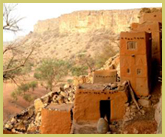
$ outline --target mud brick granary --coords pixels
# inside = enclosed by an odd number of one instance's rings
[[[159,75],[157,71],[161,68],[162,62],[162,13],[160,12],[155,12],[151,13],[145,13],[141,16],[140,21],[139,23],[132,23],[130,32],[121,32],[120,39],[120,65],[121,77],[121,81],[128,80],[130,81],[133,89],[137,96],[145,96],[149,95],[151,88],[151,84],[154,85],[157,75]]]
[[[123,32],[121,33],[120,48],[121,46],[120,53],[120,69],[121,81],[129,80],[131,83],[131,85],[137,95],[141,95],[145,96],[149,95],[150,87],[149,82],[150,84],[150,77],[151,72],[149,68],[151,68],[150,64],[151,56],[151,49],[150,45],[151,41],[151,36],[149,33],[143,32]]]

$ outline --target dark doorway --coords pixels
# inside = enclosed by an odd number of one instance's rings
[[[108,123],[110,124],[111,112],[111,107],[109,106],[111,106],[110,102],[111,104],[110,100],[101,100],[100,103],[100,117],[103,118],[107,118]]]

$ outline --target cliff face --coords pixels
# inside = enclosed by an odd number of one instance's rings
[[[119,32],[128,30],[129,25],[133,22],[137,22],[139,21],[138,16],[140,9],[133,9],[131,10],[112,10],[92,11],[78,11],[68,14],[63,15],[57,18],[47,20],[39,21],[34,27],[34,32],[38,33],[42,33],[46,31],[53,30],[57,30],[61,33],[68,33],[72,32],[77,33],[77,32],[81,33],[82,32],[84,33],[92,30],[101,29],[106,29],[110,30],[115,33],[121,33]]]
[[[34,26],[34,31],[24,37],[22,41],[25,41],[20,45],[24,45],[23,49],[28,53],[28,50],[31,49],[31,46],[35,46],[35,51],[33,52],[34,56],[34,61],[39,62],[42,58],[53,57],[61,59],[74,59],[77,54],[84,52],[92,57],[99,55],[102,51],[103,47],[109,45],[112,52],[118,52],[119,48],[119,35],[121,31],[125,31],[129,30],[129,27],[131,23],[140,21],[138,17],[140,10],[141,9],[134,9],[130,10],[113,10],[91,11],[76,11],[72,13],[63,15],[59,16],[61,17],[40,21]]]

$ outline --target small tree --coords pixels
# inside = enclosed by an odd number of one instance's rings
[[[63,61],[64,60],[53,59],[47,58],[49,59],[44,59],[40,65],[38,67],[35,72],[34,77],[37,79],[45,81],[47,84],[48,89],[52,91],[54,81],[56,83],[58,81],[64,76],[66,76],[68,72],[68,66],[69,66],[67,62]]]
[[[14,91],[17,96],[21,96],[23,92],[24,91],[22,91],[18,88],[15,90]]]
[[[18,91],[22,91],[23,93],[24,95],[25,93],[25,92],[29,91],[29,87],[30,88],[28,83],[26,84],[22,83],[18,88]]]
[[[87,71],[88,67],[86,66],[74,66],[71,68],[71,72],[73,76],[87,75],[88,74]]]
[[[3,80],[7,80],[10,79],[16,83],[15,79],[13,78],[19,74],[20,74],[21,69],[25,66],[31,55],[34,49],[33,47],[32,49],[26,57],[24,56],[24,52],[19,49],[19,47],[25,43],[26,41],[27,40],[19,42],[13,42],[9,44],[5,47],[3,49],[3,55],[4,59],[5,57],[9,58],[7,60],[3,60]],[[21,30],[18,24],[24,18],[20,17],[13,16],[13,12],[16,8],[18,4],[12,4],[6,3],[8,4],[3,4],[3,31],[12,32],[16,33],[17,32]],[[11,52],[11,57],[6,53]],[[20,58],[21,55],[21,60]]]
[[[30,103],[31,102],[34,100],[34,96],[33,98],[30,94],[25,94],[23,97],[26,101]]]
[[[38,85],[37,81],[33,81],[29,83],[29,87],[34,91],[34,90],[37,86]]]
[[[29,102],[32,102],[30,101],[34,100],[35,97],[33,97],[29,94],[26,94],[27,90],[28,92],[31,87],[33,91],[35,88],[36,86],[37,88],[37,82],[35,81],[33,81],[29,83],[23,83],[17,87],[18,88],[14,90],[11,94],[12,99],[16,101],[17,101],[18,97],[19,96],[24,97],[22,98]]]
[[[11,94],[11,96],[14,101],[17,101],[18,99],[17,95],[15,91],[11,92],[10,96]]]
[[[92,58],[88,55],[85,53],[79,53],[77,56],[77,61],[76,61],[79,66],[80,66],[81,64],[83,71],[85,67],[86,68],[91,72],[93,71],[95,62],[94,62],[93,58]]]

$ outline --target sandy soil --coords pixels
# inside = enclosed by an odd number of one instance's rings
[[[20,96],[16,102],[12,100],[11,96],[10,95],[12,91],[18,87],[13,83],[3,83],[3,122],[4,122],[12,116],[16,114],[21,112],[24,109],[34,103],[33,102],[33,101],[30,103],[26,101],[21,97]],[[40,97],[47,93],[47,92],[44,87],[39,87],[34,90],[36,91],[30,91],[29,94],[34,94],[32,95],[37,97],[36,98]]]

